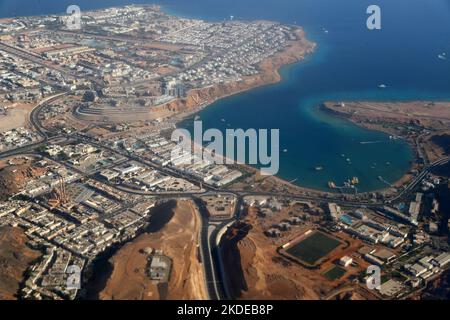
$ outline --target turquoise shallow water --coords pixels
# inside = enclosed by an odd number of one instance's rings
[[[324,100],[385,100],[450,99],[450,61],[438,60],[437,55],[445,51],[450,56],[450,0],[276,0],[160,0],[166,11],[186,16],[214,20],[225,20],[232,14],[237,19],[267,19],[302,25],[310,38],[318,43],[318,50],[304,62],[282,69],[283,82],[261,88],[219,101],[200,113],[204,127],[227,129],[227,124],[232,128],[280,128],[281,148],[289,151],[281,154],[280,176],[288,180],[298,179],[296,183],[303,186],[324,190],[329,179],[339,183],[355,175],[360,178],[360,191],[375,190],[384,186],[378,175],[390,182],[397,180],[408,170],[413,156],[410,148],[400,141],[391,141],[382,133],[365,130],[343,120],[334,118],[322,113],[316,107]],[[48,13],[63,12],[71,0],[0,0],[0,16],[43,14]],[[369,31],[366,27],[366,7],[375,3],[382,7],[382,31]],[[82,10],[87,9],[132,3],[155,3],[147,0],[77,0]],[[381,83],[388,84],[388,89],[381,90],[376,87]],[[325,169],[317,173],[313,168],[319,164]],[[381,141],[373,144],[359,144],[363,141]],[[324,34],[323,27],[330,31]],[[350,165],[346,158],[352,159]],[[189,127],[189,121],[183,125]]]
[[[223,131],[229,128],[280,128],[280,150],[288,150],[280,153],[280,167],[279,176],[289,181],[294,180],[299,185],[317,189],[328,190],[327,182],[331,180],[340,185],[349,178],[356,176],[360,179],[359,191],[375,190],[385,186],[377,177],[381,176],[390,183],[398,180],[410,167],[410,161],[413,155],[411,149],[404,141],[392,140],[385,134],[360,128],[345,120],[331,116],[315,107],[321,103],[322,99],[301,99],[292,93],[297,84],[295,77],[286,76],[285,80],[278,84],[264,87],[218,101],[198,114],[206,128],[218,128]],[[298,68],[303,68],[300,64],[283,69],[284,73],[296,73]],[[181,123],[182,127],[192,129],[192,118]],[[323,166],[323,171],[316,171],[315,166]],[[361,142],[375,142],[362,145]]]

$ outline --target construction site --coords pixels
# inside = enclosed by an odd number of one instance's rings
[[[279,252],[284,255],[299,262],[303,265],[310,268],[317,268],[323,262],[339,247],[344,248],[348,245],[341,240],[331,236],[323,232],[315,230],[308,230],[308,231],[282,246]]]
[[[48,205],[49,205],[51,209],[53,209],[59,206],[62,206],[66,205],[69,201],[66,190],[66,185],[64,179],[61,177],[59,180],[59,185],[53,189],[50,195],[50,197],[48,201]]]

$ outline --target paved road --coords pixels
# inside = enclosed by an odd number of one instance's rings
[[[24,49],[12,46],[3,42],[0,42],[0,49],[11,54],[19,57],[25,60],[27,60],[36,64],[47,68],[52,69],[64,75],[68,80],[76,80],[79,76],[70,70],[65,69],[65,68],[60,66],[56,66],[46,60],[41,56],[35,53],[28,51],[24,50]],[[97,78],[93,76],[86,76],[86,80],[88,80],[95,84],[99,87],[101,87],[105,84]],[[54,83],[55,85],[58,83]]]
[[[219,221],[212,221],[209,217],[208,211],[200,199],[194,197],[194,201],[199,209],[201,215],[202,227],[199,242],[199,247],[202,259],[202,261],[205,273],[205,283],[210,301],[211,300],[218,300],[229,299],[223,286],[224,282],[223,273],[223,269],[221,263],[220,251],[217,246],[216,239],[218,234],[222,229],[235,220],[235,217]]]
[[[44,59],[39,55],[7,44],[0,41],[0,48],[4,51],[19,57],[25,60],[27,60],[39,65],[47,68],[52,69],[65,75],[70,78],[75,79],[76,76],[74,74],[70,73],[63,69],[52,65]]]
[[[445,157],[440,159],[439,159],[425,167],[406,187],[406,188],[399,192],[399,194],[393,198],[389,199],[388,203],[394,202],[406,196],[416,188],[426,177],[432,170],[436,168],[449,162],[450,161],[450,157]]]
[[[29,119],[30,123],[41,136],[45,138],[48,138],[51,132],[46,129],[46,128],[41,125],[39,118],[39,114],[42,108],[48,104],[52,103],[60,99],[68,94],[68,92],[62,92],[64,93],[59,93],[44,99],[37,104],[36,105],[30,113],[29,115]]]
[[[375,207],[386,204],[382,202],[375,203],[360,201],[349,201],[316,196],[294,195],[284,193],[262,192],[244,191],[221,189],[207,185],[203,185],[205,189],[205,193],[213,193],[220,192],[234,194],[238,200],[233,218],[219,222],[215,222],[208,217],[207,210],[198,199],[199,193],[158,193],[152,194],[146,193],[146,195],[153,195],[162,198],[185,198],[189,197],[194,199],[200,209],[202,226],[199,238],[199,247],[205,274],[205,280],[209,298],[213,300],[228,299],[226,292],[223,285],[224,279],[219,250],[216,245],[216,238],[221,229],[231,222],[239,218],[239,209],[241,205],[243,197],[249,195],[272,196],[304,201],[327,202],[331,201],[341,205],[359,207],[366,205],[370,207]],[[80,142],[84,142],[89,143],[99,148],[105,149],[113,153],[118,154],[143,165],[148,166],[170,175],[188,180],[192,183],[199,185],[203,182],[191,176],[182,173],[170,168],[164,167],[139,157],[124,153],[101,144],[94,139],[78,133],[72,135],[58,136],[50,138],[51,132],[42,126],[39,119],[39,112],[43,106],[62,97],[68,93],[63,93],[51,97],[37,104],[30,115],[30,122],[40,134],[44,137],[43,141],[1,153],[0,158],[8,157],[13,155],[26,154],[32,152],[37,148],[62,138],[76,140]],[[388,203],[402,198],[408,195],[427,175],[434,168],[450,161],[450,156],[439,160],[425,167],[396,197],[389,199]],[[139,191],[125,190],[131,194],[143,194]],[[96,180],[95,175],[85,175],[88,177]],[[74,171],[81,173],[78,169]]]

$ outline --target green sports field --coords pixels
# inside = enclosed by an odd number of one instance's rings
[[[286,250],[287,253],[301,260],[308,264],[313,265],[317,263],[321,259],[327,255],[341,244],[338,240],[321,232],[317,231],[307,236],[305,239],[304,239],[299,242]]]

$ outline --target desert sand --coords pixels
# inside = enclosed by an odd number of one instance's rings
[[[24,273],[31,263],[41,255],[40,251],[31,250],[25,243],[29,240],[21,228],[5,227],[0,227],[0,300],[9,300],[16,299],[20,284],[24,279]]]
[[[187,201],[178,201],[170,221],[161,229],[154,233],[146,233],[140,236],[120,249],[112,258],[113,272],[104,289],[98,296],[102,299],[114,299],[118,300],[125,299],[151,300],[166,299],[185,299],[202,300],[207,298],[203,271],[203,267],[198,259],[197,246],[200,227],[200,218],[194,203]],[[157,283],[149,279],[145,271],[147,256],[141,250],[150,247],[161,251],[172,259],[173,263],[171,274],[168,284]]]
[[[27,118],[31,108],[29,105],[19,104],[15,104],[10,106],[6,112],[6,114],[0,114],[0,132],[4,132],[20,127],[24,127],[27,122]]]

